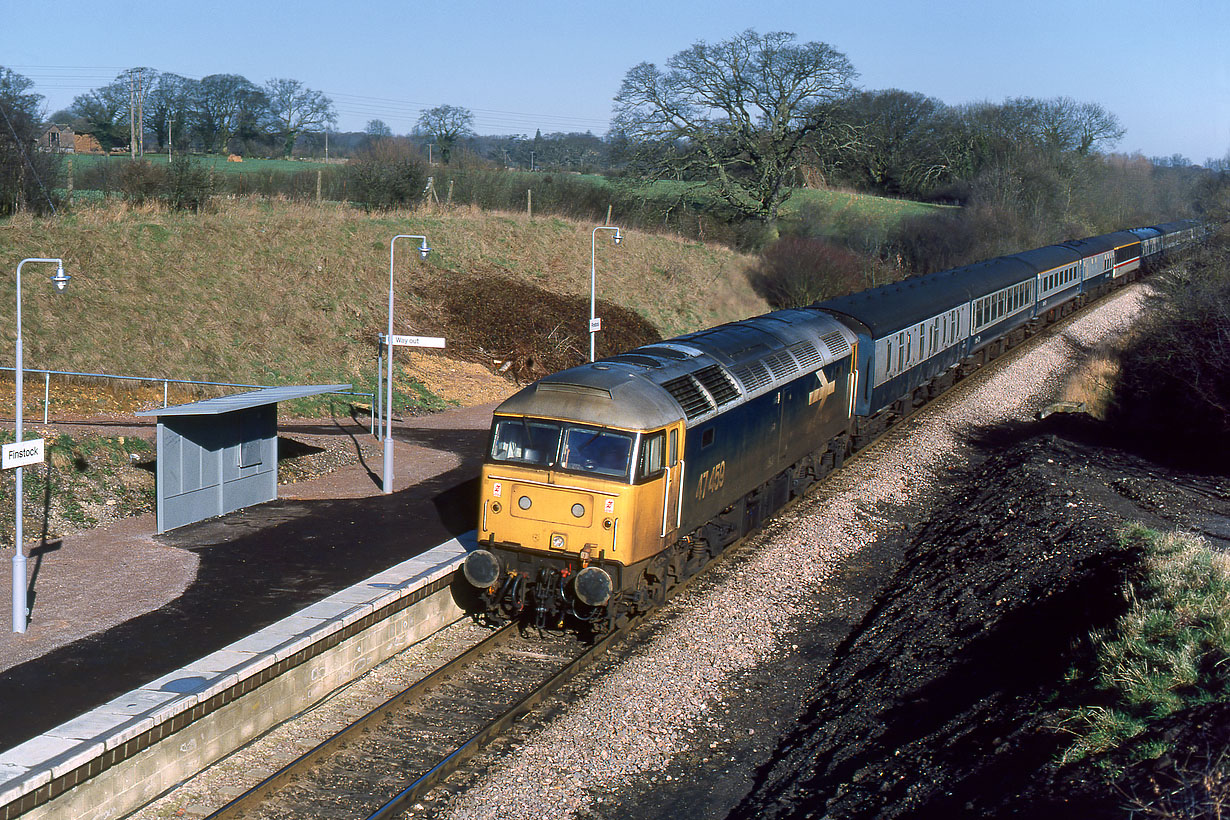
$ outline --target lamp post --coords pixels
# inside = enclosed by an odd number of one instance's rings
[[[26,570],[26,559],[23,546],[23,467],[15,467],[15,550],[12,562],[12,612],[13,632],[24,633],[27,627]],[[57,264],[56,274],[50,278],[58,291],[63,291],[71,277],[64,272],[62,258],[27,258],[18,263],[16,275],[16,365],[15,388],[16,400],[15,421],[16,425],[15,442],[23,441],[23,353],[21,329],[21,269],[27,262],[53,263]]]
[[[421,258],[426,259],[431,249],[428,245],[426,237],[417,235],[396,235],[390,242],[390,261],[388,329],[386,340],[388,353],[387,358],[387,393],[385,407],[383,478],[383,493],[388,494],[393,491],[393,441],[391,433],[392,408],[393,354],[393,320],[394,298],[393,284],[394,268],[394,247],[397,239],[421,239],[418,249]]]
[[[622,238],[619,228],[614,226],[598,226],[591,233],[591,287],[590,310],[590,362],[595,361],[595,322],[596,290],[595,286],[596,232],[601,231],[614,231],[613,241],[617,246]]]

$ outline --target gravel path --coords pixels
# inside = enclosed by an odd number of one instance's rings
[[[899,523],[884,513],[902,505],[918,503],[932,493],[948,468],[962,462],[968,436],[972,429],[1010,419],[1026,419],[1053,400],[1081,351],[1125,330],[1141,310],[1144,290],[1138,285],[1118,294],[1049,340],[975,384],[965,384],[963,396],[939,412],[925,410],[899,428],[888,439],[843,469],[817,499],[791,511],[790,524],[760,536],[754,552],[718,585],[690,591],[668,605],[664,627],[633,654],[602,674],[578,702],[513,748],[481,780],[430,813],[449,818],[627,817],[618,802],[619,791],[649,777],[667,779],[666,769],[674,755],[695,751],[692,739],[700,726],[729,736],[745,732],[723,707],[742,674],[758,664],[771,664],[791,652],[792,624],[819,617],[809,607],[811,595],[844,561]],[[729,765],[716,751],[711,757],[715,766]]]

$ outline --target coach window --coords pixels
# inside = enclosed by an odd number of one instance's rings
[[[672,429],[670,433],[669,463],[672,467],[678,463],[678,430]]]

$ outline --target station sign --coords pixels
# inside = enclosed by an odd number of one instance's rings
[[[0,469],[10,469],[44,462],[45,457],[45,441],[41,438],[6,444],[0,450]]]
[[[590,319],[589,332],[593,333],[601,331],[601,318],[594,318]]]
[[[445,338],[441,337],[426,337],[416,336],[380,334],[380,342],[392,346],[402,346],[436,348],[445,348],[446,344]]]

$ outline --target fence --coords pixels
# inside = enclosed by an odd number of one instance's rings
[[[169,388],[171,384],[181,385],[259,389],[270,387],[269,385],[260,385],[201,381],[156,377],[132,376],[109,374],[63,371],[23,368],[23,374],[40,373],[44,375],[44,405],[43,424],[49,424],[50,375],[80,377],[128,381],[156,383],[161,382],[163,386],[163,407],[168,407]],[[375,436],[375,394],[370,392],[350,391],[342,391],[331,395],[347,395],[367,397],[371,402],[370,407],[372,408],[370,433]],[[16,373],[16,367],[0,367],[0,371]]]

